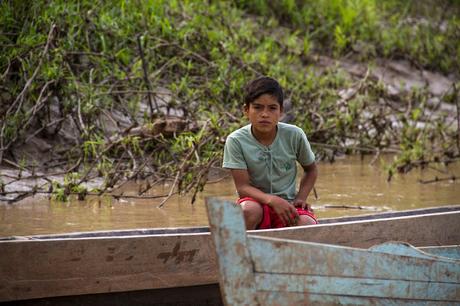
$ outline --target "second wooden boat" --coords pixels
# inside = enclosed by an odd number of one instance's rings
[[[459,245],[447,247],[416,248],[406,243],[392,242],[378,245],[368,249],[346,247],[334,245],[247,235],[241,208],[230,203],[212,199],[207,204],[210,225],[215,246],[219,269],[219,281],[223,299],[226,305],[351,305],[420,305],[447,305],[460,304],[460,268]]]

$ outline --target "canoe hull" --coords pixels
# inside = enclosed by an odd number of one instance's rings
[[[4,301],[56,296],[140,290],[158,288],[182,287],[198,284],[211,284],[216,282],[215,262],[208,234],[204,235],[192,235],[106,238],[102,239],[42,240],[23,241],[7,243],[1,246],[0,261],[2,280],[0,280],[0,300]]]
[[[208,229],[199,228],[188,230],[175,230],[155,232],[142,230],[98,233],[23,237],[22,239],[0,240],[0,301],[12,301],[52,297],[122,292],[205,285],[216,285],[218,272],[214,248]],[[357,247],[367,247],[390,240],[404,240],[416,246],[447,245],[458,244],[460,240],[460,206],[446,208],[446,211],[412,214],[376,219],[329,223],[312,226],[250,232],[262,236],[318,242]]]

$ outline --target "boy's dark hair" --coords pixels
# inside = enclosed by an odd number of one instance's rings
[[[282,88],[278,82],[274,79],[269,77],[263,76],[251,81],[245,86],[244,91],[244,102],[246,106],[255,101],[256,99],[264,94],[268,94],[274,97],[282,108],[283,106],[283,92]]]

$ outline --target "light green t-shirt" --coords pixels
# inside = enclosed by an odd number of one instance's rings
[[[315,157],[305,134],[302,129],[296,126],[279,122],[276,136],[273,142],[270,146],[266,146],[260,143],[253,135],[251,131],[251,124],[245,126],[231,133],[227,138],[224,150],[223,167],[230,169],[247,169],[250,177],[250,181],[251,185],[266,193],[277,195],[287,200],[293,200],[296,195],[296,177],[297,171],[296,160],[303,166],[310,165],[315,161]]]

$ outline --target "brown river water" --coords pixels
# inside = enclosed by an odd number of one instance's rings
[[[222,197],[232,201],[236,199],[235,188],[230,177],[216,183],[208,184],[203,192],[198,197],[194,205],[190,204],[190,196],[173,196],[162,209],[157,207],[161,199],[148,200],[128,199],[117,200],[110,198],[89,198],[85,201],[72,200],[64,203],[36,197],[12,205],[0,204],[0,237],[9,236],[123,229],[207,226],[208,222],[204,203],[206,197],[213,196]],[[370,165],[372,157],[365,157],[362,161],[358,155],[339,159],[334,163],[319,162],[319,174],[316,187],[318,199],[310,194],[309,200],[319,219],[331,217],[348,216],[395,210],[402,210],[460,204],[460,180],[450,180],[427,184],[421,184],[419,180],[430,180],[439,177],[460,176],[460,163],[458,162],[447,167],[441,166],[424,170],[416,169],[407,174],[397,175],[388,183],[381,159]],[[153,189],[151,194],[166,194],[169,190],[168,186]],[[392,157],[387,156],[387,161]],[[135,186],[130,187],[135,191]]]

